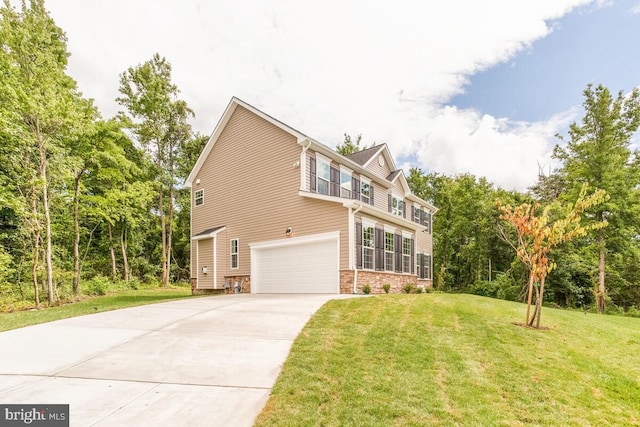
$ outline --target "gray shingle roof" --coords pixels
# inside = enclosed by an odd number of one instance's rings
[[[362,166],[366,164],[380,149],[382,145],[378,145],[359,151],[347,156],[349,159]]]

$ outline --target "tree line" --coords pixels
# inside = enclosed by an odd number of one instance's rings
[[[590,85],[584,91],[584,118],[570,125],[567,136],[557,135],[559,141],[552,154],[562,166],[548,174],[540,173],[537,182],[526,192],[506,191],[496,187],[485,179],[466,174],[451,177],[435,173],[425,173],[415,168],[410,171],[408,180],[413,192],[440,208],[434,219],[434,283],[436,288],[447,291],[462,291],[511,300],[524,300],[532,270],[519,260],[511,244],[517,240],[516,229],[505,224],[500,206],[550,207],[549,221],[560,219],[558,206],[574,206],[585,186],[592,192],[602,192],[602,200],[585,210],[581,217],[589,232],[558,244],[548,253],[555,267],[546,278],[545,302],[569,307],[594,308],[599,312],[627,310],[640,315],[640,156],[630,142],[640,123],[640,91],[612,93],[607,87]]]
[[[179,89],[171,82],[171,65],[157,53],[148,61],[123,71],[120,77],[118,104],[123,108],[114,118],[102,119],[92,100],[84,97],[66,71],[68,56],[66,36],[49,15],[42,0],[32,0],[15,10],[7,0],[0,9],[0,177],[0,289],[3,299],[32,300],[38,306],[45,298],[50,304],[80,293],[82,279],[101,276],[125,282],[158,280],[165,285],[172,281],[189,278],[189,194],[181,186],[207,139],[194,133],[188,121],[194,114],[179,96]]]

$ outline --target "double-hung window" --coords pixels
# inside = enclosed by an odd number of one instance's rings
[[[385,231],[385,270],[390,271],[394,271],[394,233],[392,232]]]
[[[402,241],[402,254],[403,268],[403,272],[407,273],[411,273],[411,239],[403,236]]]
[[[231,239],[230,244],[230,252],[231,268],[236,270],[239,266],[239,247],[238,242],[240,241],[236,238],[237,239]]]
[[[362,230],[363,236],[362,240],[363,244],[363,269],[374,269],[375,266],[374,261],[375,241],[374,228],[373,226],[365,225],[363,224]]]
[[[400,198],[393,195],[391,197],[391,213],[394,215],[400,216],[404,216],[404,201]]]
[[[194,202],[195,206],[199,206],[204,204],[204,189],[198,189],[200,190],[196,190],[194,194]]]
[[[344,198],[351,198],[352,190],[352,172],[348,169],[341,167],[340,170],[340,196]]]
[[[360,186],[360,195],[362,202],[369,204],[373,204],[371,202],[371,186],[370,181],[367,180],[361,177]]]
[[[330,164],[328,159],[318,156],[316,156],[317,162],[317,193],[322,194],[329,195],[330,170]]]

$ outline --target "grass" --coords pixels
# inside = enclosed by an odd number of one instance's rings
[[[427,294],[423,295],[391,295],[330,301],[310,320],[292,346],[292,350],[274,387],[270,398],[256,422],[256,426],[362,426],[484,425],[499,426],[554,425],[596,426],[607,425],[640,425],[640,319],[592,314],[543,308],[542,322],[549,330],[535,330],[512,324],[523,321],[525,305],[470,295]]]
[[[172,300],[191,297],[190,287],[170,287],[164,288],[133,290],[122,291],[116,294],[88,298],[77,302],[56,307],[52,307],[39,310],[22,311],[10,313],[0,313],[0,331],[8,330],[51,321],[99,312]]]

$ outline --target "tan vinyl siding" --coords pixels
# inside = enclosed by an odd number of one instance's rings
[[[197,245],[198,257],[198,265],[192,267],[198,269],[197,273],[198,275],[198,288],[203,289],[209,289],[214,287],[213,278],[214,278],[213,257],[213,246],[214,238],[204,239],[194,242],[193,246]],[[203,266],[207,266],[208,271],[206,275],[202,271]]]
[[[226,226],[225,230],[218,234],[218,288],[224,285],[224,276],[250,275],[250,253],[249,244],[286,238],[285,233],[287,227],[293,228],[293,236],[301,236],[337,230],[341,232],[341,268],[348,268],[348,210],[340,204],[306,198],[299,195],[300,182],[300,169],[293,164],[299,160],[302,148],[293,136],[238,105],[194,180],[193,193],[200,188],[205,188],[205,204],[193,209],[192,236],[208,228]],[[239,238],[239,269],[230,269],[230,239]],[[201,184],[195,184],[199,178]]]
[[[366,169],[371,172],[371,175],[386,178],[392,171],[390,170],[388,162],[385,160],[384,166],[379,165],[378,159],[381,155],[384,159],[384,155],[381,153],[374,157],[369,163]]]

